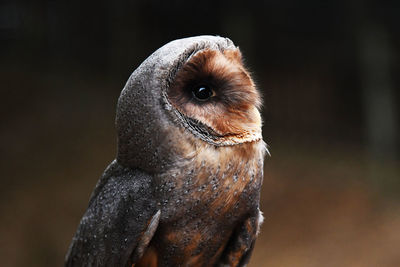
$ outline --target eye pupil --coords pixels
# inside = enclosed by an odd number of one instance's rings
[[[198,86],[193,89],[192,92],[195,98],[201,101],[203,101],[207,100],[213,95],[213,91],[207,86],[203,85],[199,86]]]

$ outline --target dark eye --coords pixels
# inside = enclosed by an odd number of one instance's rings
[[[206,101],[212,97],[214,93],[212,89],[209,86],[205,85],[199,85],[201,86],[197,86],[192,89],[192,93],[195,98],[200,101]]]

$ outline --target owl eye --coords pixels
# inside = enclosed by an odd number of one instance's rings
[[[195,98],[200,101],[206,101],[211,98],[214,94],[213,90],[208,86],[206,85],[198,85],[200,86],[196,86],[192,89],[192,93]]]

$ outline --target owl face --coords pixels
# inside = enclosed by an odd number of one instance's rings
[[[211,148],[206,155],[210,155],[217,150],[236,152],[245,146],[234,146],[245,143],[250,146],[262,144],[261,127],[261,119],[258,109],[260,105],[260,97],[249,74],[243,66],[240,52],[233,42],[227,38],[215,36],[196,36],[172,41],[161,47],[151,55],[132,73],[123,90],[118,101],[116,121],[118,136],[118,146],[117,161],[124,166],[137,167],[149,173],[159,173],[169,169],[182,159],[188,153],[192,155],[203,148]]]
[[[249,74],[243,66],[240,50],[236,49],[222,50],[205,49],[194,53],[178,71],[174,80],[167,90],[167,100],[173,107],[177,115],[181,118],[182,124],[196,136],[211,144],[220,146],[237,144],[261,140],[261,118],[258,110],[261,104],[261,99]]]

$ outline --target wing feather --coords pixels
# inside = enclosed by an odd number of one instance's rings
[[[141,170],[122,167],[118,162],[114,161],[110,165],[106,170],[96,186],[90,199],[88,208],[81,220],[66,257],[65,266],[126,266],[132,264],[132,253],[137,254],[137,248],[143,251],[154,233],[157,226],[160,213],[157,209],[152,184],[152,177]],[[143,234],[149,233],[148,227],[151,225],[150,235],[143,237]]]

